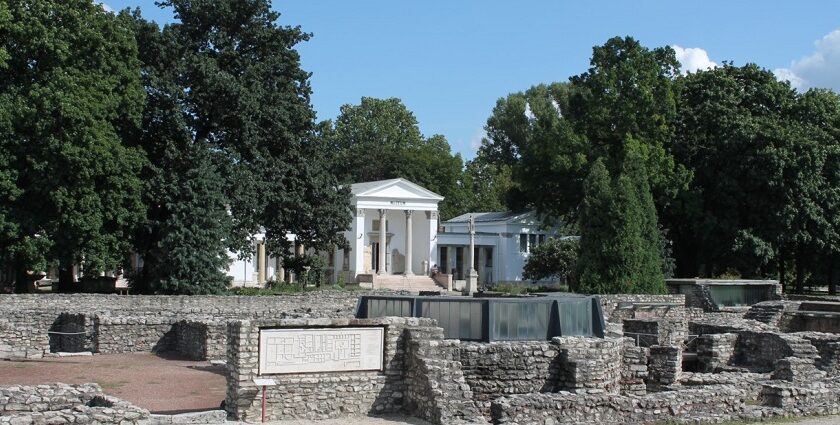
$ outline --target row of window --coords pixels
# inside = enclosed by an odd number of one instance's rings
[[[538,246],[543,244],[546,242],[547,234],[527,234],[523,233],[519,235],[519,251],[522,253],[527,253],[529,252]]]

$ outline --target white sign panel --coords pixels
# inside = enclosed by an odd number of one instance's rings
[[[381,370],[383,366],[384,328],[332,328],[310,329],[260,329],[259,374],[278,374],[347,371]]]

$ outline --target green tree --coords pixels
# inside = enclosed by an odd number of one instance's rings
[[[153,220],[136,242],[144,257],[166,255],[154,249],[167,243],[187,245],[198,240],[207,241],[188,254],[197,260],[179,262],[181,269],[161,268],[161,272],[144,274],[136,286],[147,288],[160,287],[173,276],[190,276],[201,268],[224,263],[228,259],[220,245],[246,256],[253,254],[251,236],[264,231],[269,252],[281,256],[291,247],[286,235],[293,232],[307,247],[322,248],[345,243],[340,233],[350,222],[349,195],[329,173],[328,147],[314,137],[314,113],[310,104],[309,74],[300,68],[300,58],[293,46],[310,38],[298,28],[277,25],[279,14],[271,10],[270,2],[263,0],[200,2],[173,0],[159,3],[174,10],[178,22],[160,29],[154,24],[146,22],[135,12],[136,30],[146,87],[150,95],[143,132],[137,139],[157,167],[147,167],[148,181],[164,185],[169,191],[147,190],[146,204]],[[182,179],[165,169],[189,163],[193,157],[199,159],[183,170],[204,181],[184,186]],[[212,274],[203,289],[189,288],[191,292],[216,292],[219,275]],[[195,206],[190,212],[165,208],[170,200]],[[194,203],[198,193],[212,200],[202,205]],[[192,230],[199,222],[207,226],[201,234]],[[168,263],[167,259],[147,257],[146,261]],[[206,222],[207,216],[218,220],[213,224]]]
[[[0,176],[2,199],[0,226],[2,261],[17,269],[21,284],[28,270],[43,270],[49,266],[60,266],[63,284],[72,278],[71,265],[82,264],[85,274],[96,275],[102,271],[120,269],[130,245],[130,234],[143,215],[139,172],[144,163],[143,151],[123,145],[122,139],[138,128],[143,102],[136,43],[127,17],[107,13],[98,5],[86,0],[45,1],[9,1],[0,6],[0,159],[4,162]]]
[[[574,90],[570,100],[569,117],[573,121],[578,132],[587,138],[591,158],[606,158],[608,168],[614,171],[620,168],[628,151],[628,141],[633,140],[640,144],[638,153],[642,156],[648,175],[649,182],[660,212],[664,211],[676,195],[685,188],[691,176],[673,157],[670,144],[674,134],[674,122],[677,116],[676,108],[677,94],[674,81],[679,73],[679,63],[672,48],[666,47],[648,49],[631,37],[614,37],[601,46],[594,47],[589,71],[569,79]]]
[[[579,291],[586,293],[664,293],[664,280],[660,255],[660,235],[656,225],[656,213],[641,155],[632,154],[626,159],[618,178],[611,178],[602,158],[596,161],[585,183],[580,218],[581,235],[579,269]]]
[[[782,207],[785,194],[783,174],[792,177],[787,157],[791,147],[788,143],[791,133],[790,111],[795,102],[795,94],[787,84],[778,81],[771,72],[752,65],[741,67],[725,64],[717,69],[690,74],[680,81],[679,117],[673,151],[679,161],[693,171],[694,178],[690,188],[675,202],[673,226],[678,264],[678,274],[688,276],[714,276],[726,270],[736,270],[745,277],[768,276],[773,268],[772,261],[778,255],[787,256],[779,238],[783,229],[782,216],[791,214]]]
[[[412,112],[397,98],[383,99],[363,97],[358,105],[344,105],[334,124],[327,121],[319,124],[319,136],[331,146],[333,171],[344,184],[398,178],[405,178],[443,196],[445,200],[439,205],[442,219],[450,218],[463,212],[469,198],[463,182],[463,163],[460,154],[453,155],[449,144],[443,136],[436,135],[426,138],[422,135],[417,121]]]
[[[567,239],[551,238],[545,243],[538,246],[531,252],[523,269],[523,278],[534,281],[549,279],[563,279],[571,290],[578,290],[575,279],[580,247],[579,241],[574,239]]]

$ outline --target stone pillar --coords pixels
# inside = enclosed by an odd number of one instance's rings
[[[380,209],[379,212],[380,217],[379,226],[379,239],[378,266],[377,274],[381,275],[387,273],[386,264],[386,250],[387,236],[386,232],[387,226],[387,211],[384,209]]]
[[[353,273],[350,277],[355,279],[358,274],[366,273],[364,256],[365,252],[365,209],[356,209],[356,212],[353,225],[353,236],[354,240],[348,241],[350,244],[352,257],[350,260],[350,266]]]
[[[466,282],[465,292],[471,295],[477,291],[478,278],[478,274],[475,268],[475,222],[474,217],[471,216],[469,220],[469,253],[468,251],[469,270]]]
[[[429,269],[431,269],[437,265],[437,242],[438,220],[438,211],[428,211],[426,212],[429,224],[429,232],[430,236],[429,245]],[[442,271],[446,273],[450,271]]]
[[[409,210],[405,210],[406,218],[406,231],[405,235],[406,240],[405,263],[405,270],[404,274],[407,276],[413,275],[412,266],[412,243],[413,245],[412,234],[413,231],[412,226],[412,215],[413,211]]]
[[[275,272],[275,280],[279,283],[284,283],[285,279],[285,271],[283,265],[283,258],[279,256],[275,258],[276,263]]]
[[[257,263],[257,283],[263,285],[266,281],[267,261],[264,241],[258,242],[256,247],[257,249],[256,257]]]

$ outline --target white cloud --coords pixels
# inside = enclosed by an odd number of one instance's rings
[[[102,8],[104,10],[107,12],[112,13],[114,13],[114,10],[107,4],[103,2],[100,2],[99,4]]]
[[[813,87],[830,88],[840,91],[840,28],[831,32],[815,42],[815,52],[796,60],[792,61],[790,67],[776,69],[774,73],[778,79],[790,81],[793,87],[802,90]]]
[[[710,60],[707,52],[701,48],[684,48],[677,45],[672,46],[676,53],[676,59],[680,62],[682,73],[686,74],[689,72],[696,72],[700,70],[705,70],[715,68],[719,65],[715,62]]]
[[[487,136],[486,131],[482,128],[475,130],[470,140],[470,147],[472,150],[477,152],[480,147],[481,147],[482,141]]]

